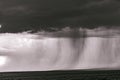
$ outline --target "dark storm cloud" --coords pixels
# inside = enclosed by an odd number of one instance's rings
[[[48,25],[62,26],[67,25],[86,26],[90,26],[109,25],[120,25],[119,20],[120,22],[120,1],[118,0],[0,0],[0,7],[1,23],[12,25],[18,25],[19,23],[20,27],[22,25],[43,25],[49,26]]]

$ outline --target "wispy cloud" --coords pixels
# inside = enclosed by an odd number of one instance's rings
[[[33,10],[31,10],[25,6],[14,6],[16,7],[13,6],[8,8],[7,8],[3,10],[2,11],[3,16],[4,15],[8,15],[6,16],[11,15],[27,15],[33,12],[31,11]]]

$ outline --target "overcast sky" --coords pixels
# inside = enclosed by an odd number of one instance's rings
[[[11,29],[16,28],[12,25],[16,25],[16,27],[26,25],[39,25],[55,26],[74,25],[84,26],[103,25],[117,26],[120,25],[120,1],[118,0],[0,0],[0,23],[6,25]]]

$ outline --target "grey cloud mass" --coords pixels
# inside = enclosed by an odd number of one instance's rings
[[[44,25],[48,28],[51,26],[64,26],[69,25],[78,27],[77,26],[87,27],[85,26],[92,28],[96,26],[106,25],[107,26],[119,26],[120,24],[120,1],[118,0],[0,0],[0,23],[4,25],[6,25],[7,28],[12,29],[14,28],[18,29],[18,30],[23,28],[23,26],[29,26],[31,25],[35,27],[33,28],[39,28],[34,26],[38,26]],[[16,26],[18,27],[15,27]]]

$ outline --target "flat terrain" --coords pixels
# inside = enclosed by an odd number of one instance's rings
[[[119,77],[120,73],[120,70],[104,70],[96,71],[90,70],[92,71],[88,70],[73,70],[69,71],[71,70],[67,71],[68,70],[64,71],[42,71],[36,72],[38,71],[34,72],[12,72],[6,73],[8,72],[3,73],[5,72],[0,73],[0,80],[120,80],[120,75]]]

